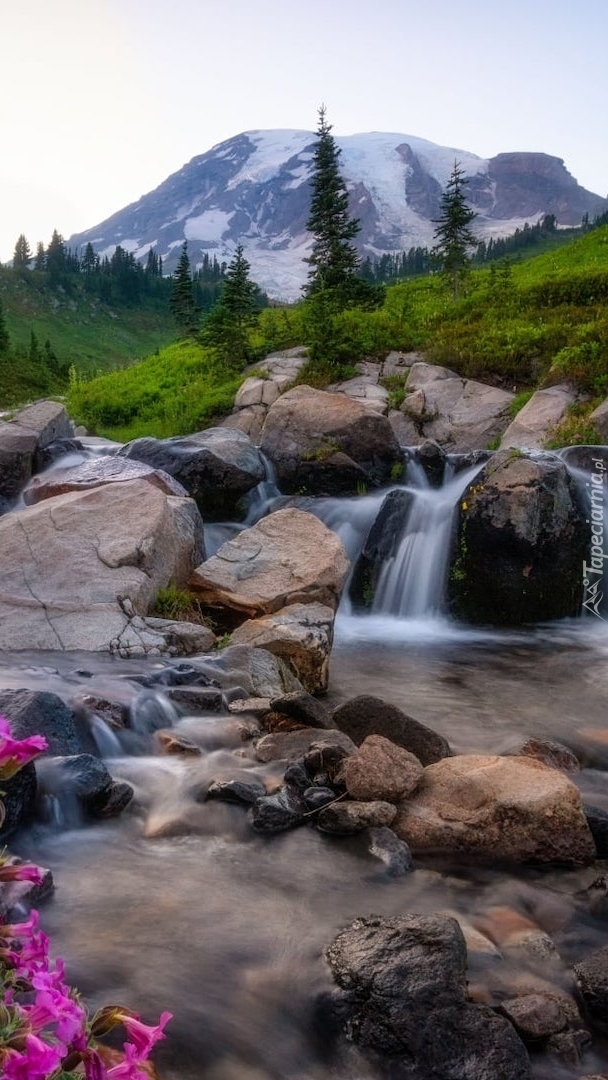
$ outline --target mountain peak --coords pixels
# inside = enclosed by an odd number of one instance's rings
[[[220,261],[230,259],[238,242],[242,243],[254,277],[274,298],[297,300],[308,271],[303,260],[310,250],[311,239],[305,228],[309,212],[309,179],[316,133],[297,129],[256,129],[242,132],[195,157],[153,191],[95,227],[70,238],[71,247],[79,248],[90,241],[101,256],[112,253],[118,244],[143,259],[152,246],[170,273],[186,238],[192,266],[196,267],[205,253],[216,255]],[[585,212],[592,218],[608,209],[608,201],[581,188],[568,172],[561,159],[540,153],[502,153],[488,160],[462,149],[440,146],[422,138],[399,133],[371,132],[335,137],[341,152],[340,167],[350,194],[351,214],[362,222],[357,244],[363,257],[431,245],[441,196],[456,159],[469,179],[468,201],[477,214],[475,229],[480,238],[509,234],[526,222],[534,223],[547,213],[555,214],[559,225],[577,225]]]

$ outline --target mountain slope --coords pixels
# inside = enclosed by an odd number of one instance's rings
[[[309,209],[309,180],[315,133],[287,129],[243,132],[195,158],[151,192],[93,228],[70,238],[71,247],[81,247],[89,241],[100,254],[111,254],[118,243],[141,259],[152,246],[163,259],[166,271],[174,268],[183,240],[187,238],[193,267],[206,251],[229,260],[237,243],[242,242],[255,279],[271,296],[295,300],[307,275],[303,259],[311,248],[306,226]],[[349,190],[351,213],[362,221],[358,243],[362,256],[431,245],[441,194],[457,159],[470,180],[466,198],[479,215],[474,226],[479,237],[510,234],[527,221],[532,223],[548,212],[555,215],[559,225],[578,225],[586,212],[592,218],[608,209],[608,201],[581,188],[558,158],[536,153],[505,153],[486,160],[466,151],[439,146],[426,140],[402,134],[370,133],[336,138],[342,151],[341,169]]]

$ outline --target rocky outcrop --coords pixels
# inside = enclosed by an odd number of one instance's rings
[[[532,758],[473,755],[464,755],[443,760],[427,767],[417,792],[401,805],[399,815],[394,825],[395,832],[408,843],[414,853],[438,851],[451,852],[495,860],[583,865],[595,859],[595,845],[586,821],[578,789],[564,774]]]
[[[160,632],[147,637],[130,625],[132,618],[145,616],[161,585],[186,582],[203,551],[202,521],[193,500],[170,496],[143,479],[67,493],[0,518],[0,649],[60,649],[113,650],[126,632],[134,636],[139,653],[163,649],[164,640]]]
[[[419,432],[419,440],[432,439],[451,452],[463,453],[484,448],[504,432],[509,424],[509,410],[514,394],[476,381],[461,378],[448,369],[427,363],[417,363],[412,367],[406,386],[407,394],[400,408],[403,413],[413,421]]]
[[[63,405],[52,401],[42,401],[18,411],[11,421],[0,420],[0,497],[11,499],[17,496],[31,477],[41,466],[40,453],[56,439],[67,438],[73,435],[73,427]]]
[[[303,491],[313,494],[355,494],[360,487],[376,486],[389,481],[392,470],[402,464],[401,450],[387,418],[343,395],[316,390],[306,386],[297,386],[280,397],[270,408],[261,434],[261,448],[274,465],[281,488],[290,494]]]
[[[329,660],[331,651],[335,613],[332,607],[319,603],[301,604],[291,604],[271,614],[245,622],[232,633],[232,643],[267,649],[284,660],[292,669],[304,687],[311,694],[327,691],[329,675]]]
[[[500,448],[542,448],[553,429],[563,421],[567,414],[568,407],[576,401],[577,397],[575,390],[570,385],[556,385],[535,392],[511,422],[502,436]]]
[[[259,452],[244,432],[220,427],[213,427],[194,434],[166,439],[144,438],[137,439],[120,449],[119,455],[141,461],[174,477],[196,501],[202,512],[207,516],[218,519],[238,516],[242,497],[259,483],[265,477],[265,467]]]
[[[236,622],[277,612],[288,605],[317,603],[336,609],[349,567],[348,557],[339,538],[313,515],[299,510],[288,508],[271,514],[223,545],[215,555],[197,568],[190,580],[190,585],[206,606],[232,612]]]
[[[461,498],[458,534],[449,580],[449,602],[453,614],[475,623],[516,624],[556,619],[579,614],[582,597],[582,568],[588,545],[588,528],[577,502],[573,484],[563,463],[553,455],[529,457],[515,450],[498,452],[472,481]]]
[[[399,1080],[409,1077],[448,1080],[529,1080],[531,1073],[527,1051],[510,1023],[489,1009],[466,1002],[466,943],[457,921],[449,916],[409,914],[390,918],[370,917],[357,919],[337,936],[325,953],[339,990],[334,1007],[349,1038],[387,1074]]]

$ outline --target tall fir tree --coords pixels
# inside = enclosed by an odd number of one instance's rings
[[[250,265],[244,256],[242,244],[238,244],[233,258],[229,264],[222,283],[219,301],[214,306],[205,320],[202,337],[203,341],[215,349],[218,360],[226,367],[232,370],[241,370],[251,357],[250,332],[257,322],[257,311],[260,307],[261,295],[258,286],[249,277]]]
[[[45,266],[51,282],[57,282],[62,280],[66,273],[68,268],[68,257],[65,242],[61,234],[55,229],[46,251]]]
[[[186,337],[195,335],[199,327],[199,313],[196,306],[192,274],[191,272],[187,241],[184,241],[176,269],[173,278],[169,303],[172,315],[180,333]]]
[[[451,175],[440,201],[440,217],[435,220],[436,227],[434,235],[436,243],[432,253],[439,263],[442,271],[450,282],[454,299],[458,299],[461,292],[463,279],[471,262],[470,253],[478,242],[470,226],[477,215],[466,203],[464,190],[468,182],[459,162],[455,161]]]
[[[32,252],[28,241],[24,234],[20,234],[15,245],[12,264],[14,269],[23,270],[27,269],[32,260]]]
[[[353,241],[360,230],[360,222],[349,215],[348,194],[339,166],[341,151],[331,134],[332,126],[327,122],[325,106],[321,106],[318,113],[319,120],[313,159],[313,170],[310,182],[311,188],[310,214],[306,226],[313,236],[312,254],[306,259],[310,266],[305,293],[310,298],[321,289],[330,290],[338,309],[344,307],[360,290],[361,280],[358,276],[359,258]]]
[[[4,355],[8,353],[10,349],[10,339],[5,319],[4,311],[1,299],[0,300],[0,355]]]

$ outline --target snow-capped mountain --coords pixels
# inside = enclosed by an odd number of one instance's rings
[[[305,228],[309,212],[309,181],[315,133],[296,129],[243,132],[196,157],[151,192],[92,229],[69,238],[71,247],[79,249],[89,241],[100,255],[112,254],[117,244],[144,259],[151,247],[162,257],[166,273],[174,268],[185,238],[193,269],[205,253],[229,261],[238,242],[242,243],[255,280],[275,298],[297,299],[308,272],[304,259],[312,242]],[[341,150],[340,168],[349,190],[351,215],[360,219],[361,229],[357,243],[363,257],[431,245],[441,196],[456,159],[469,179],[467,201],[478,214],[474,230],[481,237],[504,235],[551,212],[560,225],[578,225],[586,212],[592,218],[608,209],[608,201],[581,188],[558,158],[538,153],[504,153],[490,159],[407,135],[374,132],[335,138]]]

